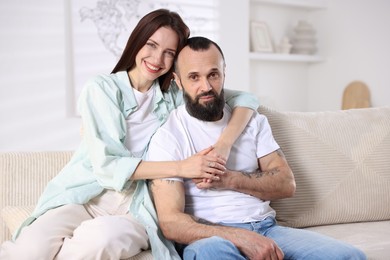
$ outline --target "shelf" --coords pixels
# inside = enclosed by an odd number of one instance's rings
[[[310,63],[314,63],[323,62],[324,60],[321,56],[315,55],[311,55],[291,54],[267,53],[259,53],[251,52],[249,55],[250,60],[256,61],[274,61],[293,62]]]
[[[326,1],[324,0],[251,0],[252,3],[257,4],[255,3],[262,4],[273,5],[286,6],[299,8],[316,10],[314,9],[323,9],[327,8]]]

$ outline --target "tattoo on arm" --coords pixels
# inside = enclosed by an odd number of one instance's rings
[[[268,171],[261,171],[261,169],[259,169],[254,172],[241,172],[243,175],[249,178],[255,177],[253,178],[258,178],[262,177],[266,175],[271,176],[278,174],[281,171],[277,168],[275,168]],[[283,158],[285,158],[284,154],[281,149],[277,149],[279,150],[276,150],[277,155]]]
[[[271,175],[272,176],[278,174],[280,170],[277,168],[266,171],[262,171],[259,169],[254,172],[241,172],[245,177],[252,178],[260,178],[267,175]]]
[[[167,180],[155,179],[150,181],[150,186],[154,185],[157,181],[161,181],[159,182],[163,181],[167,182],[169,184],[173,184],[176,182],[173,180]]]

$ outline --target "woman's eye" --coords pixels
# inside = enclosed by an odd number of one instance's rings
[[[171,51],[168,51],[167,50],[166,55],[172,58],[176,57],[175,56],[175,52]]]
[[[156,48],[156,45],[155,44],[151,42],[147,42],[146,45],[153,48]]]

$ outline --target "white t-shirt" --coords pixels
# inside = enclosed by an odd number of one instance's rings
[[[132,113],[126,118],[127,130],[130,134],[126,135],[126,139],[125,142],[126,146],[130,151],[134,157],[141,158],[143,155],[145,148],[151,137],[160,124],[159,120],[153,112],[153,101],[155,94],[155,88],[159,86],[154,84],[147,92],[143,93],[133,88],[132,89],[136,100],[138,105],[136,110]]]
[[[168,120],[156,133],[153,137],[150,144],[147,159],[152,161],[181,160],[186,158],[216,143],[220,135],[226,126],[231,117],[231,113],[229,107],[225,106],[223,118],[215,122],[207,122],[199,120],[189,115],[185,108],[185,104],[172,111]],[[174,180],[183,181],[185,186],[185,212],[194,216],[202,218],[215,223],[244,223],[254,221],[259,221],[269,216],[275,216],[275,212],[269,205],[269,201],[263,201],[255,197],[239,192],[227,190],[201,190],[197,188],[190,179],[186,179],[174,178]],[[280,148],[274,139],[267,119],[265,116],[255,113],[245,129],[233,146],[227,164],[227,168],[231,170],[247,172],[252,172],[258,170],[258,158],[266,155]]]

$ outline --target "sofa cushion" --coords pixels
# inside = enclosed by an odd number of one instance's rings
[[[6,225],[12,235],[16,230],[17,230],[25,219],[30,216],[34,208],[34,206],[8,206],[4,208],[3,208],[1,212],[1,216]]]
[[[378,221],[374,222],[370,222],[354,223],[331,225],[320,226],[305,228],[308,230],[314,231],[337,239],[348,243],[355,246],[365,252],[368,259],[389,259],[390,253],[390,221]]]
[[[259,107],[259,112],[267,116],[276,140],[281,147],[294,173],[297,186],[296,192],[293,198],[284,199],[272,202],[271,206],[277,211],[277,219],[280,224],[295,227],[303,227],[341,223],[386,220],[390,220],[390,107],[320,112],[282,112],[263,107]]]

